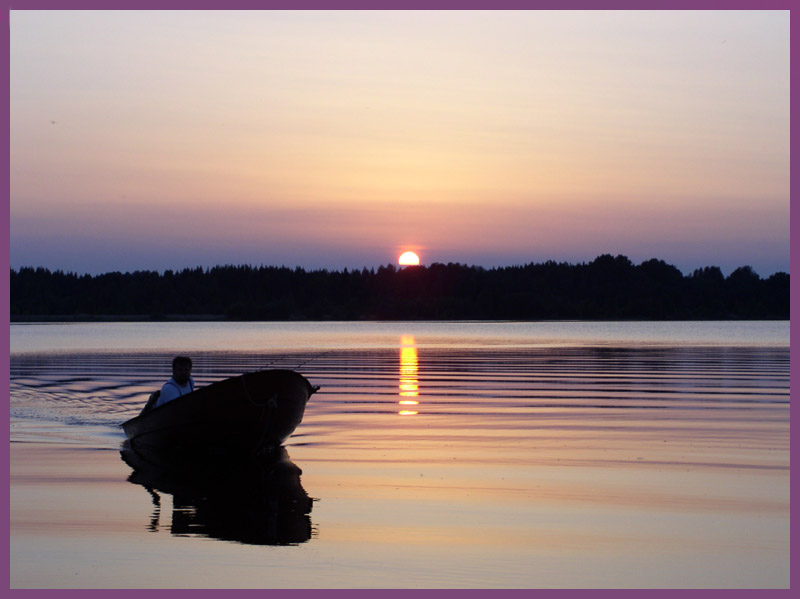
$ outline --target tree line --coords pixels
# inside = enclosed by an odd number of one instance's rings
[[[236,320],[406,320],[494,319],[505,320],[595,319],[789,319],[789,274],[780,272],[763,279],[748,266],[739,267],[726,278],[717,266],[701,268],[686,276],[662,260],[652,259],[635,266],[627,257],[604,254],[587,263],[571,264],[552,261],[487,269],[455,263],[402,268],[387,265],[376,268],[335,271],[267,266],[230,265],[180,270],[120,272],[91,275],[28,267],[10,271],[10,307],[12,320],[63,318],[86,320],[126,317],[157,319],[196,316]]]

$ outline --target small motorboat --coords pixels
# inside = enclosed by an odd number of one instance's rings
[[[320,388],[313,385],[302,375],[292,370],[270,369],[245,374],[220,381],[194,391],[158,407],[146,407],[141,414],[123,423],[122,426],[132,448],[143,450],[164,450],[188,454],[230,452],[253,454],[268,452],[281,445],[294,431],[301,421],[309,397]]]

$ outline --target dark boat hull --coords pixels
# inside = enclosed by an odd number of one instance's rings
[[[132,446],[144,450],[148,448],[190,452],[207,451],[256,453],[281,445],[294,431],[302,419],[307,401],[316,389],[301,374],[288,370],[264,370],[226,379],[202,388],[159,407],[151,409],[122,424],[124,431]]]

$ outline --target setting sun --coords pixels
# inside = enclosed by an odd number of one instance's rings
[[[413,252],[409,251],[404,253],[400,256],[398,261],[400,266],[406,266],[419,265],[419,258],[417,254]]]

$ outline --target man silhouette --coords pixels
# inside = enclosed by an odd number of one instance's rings
[[[176,356],[172,362],[172,376],[162,387],[160,391],[156,391],[152,393],[142,411],[144,413],[153,408],[161,406],[177,398],[192,392],[195,388],[191,373],[193,364],[191,358],[184,356]]]

